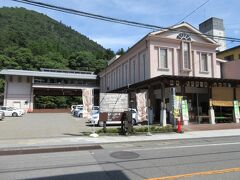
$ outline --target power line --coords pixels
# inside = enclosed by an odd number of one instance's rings
[[[62,12],[71,14],[78,15],[95,19],[111,22],[123,24],[132,26],[144,28],[154,30],[158,30],[169,29],[167,28],[155,25],[145,24],[147,23],[142,23],[131,21],[114,18],[91,13],[76,10],[63,7],[61,7],[53,5],[40,2],[33,1],[27,0],[10,0],[13,1],[26,4],[35,6],[49,9]]]
[[[177,22],[177,24],[181,23],[181,22],[190,16],[203,6],[209,2],[211,0],[208,0],[206,1],[196,8],[191,12],[183,18]]]
[[[154,25],[142,23],[120,19],[95,14],[77,10],[67,8],[63,7],[57,6],[50,4],[28,0],[10,0],[17,2],[35,6],[44,8],[57,11],[75,15],[77,15],[94,19],[121,24],[127,25],[130,26],[142,28],[154,30],[168,30],[174,32],[182,32],[182,31],[174,29],[167,27],[165,27]],[[214,35],[210,35],[202,33],[202,35],[204,35],[211,38],[216,38],[229,41],[240,42],[240,39],[236,38],[219,36]],[[184,32],[192,35],[199,36],[199,34],[197,33],[192,32],[188,31],[184,31]]]

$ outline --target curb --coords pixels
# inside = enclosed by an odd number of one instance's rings
[[[102,146],[95,144],[97,145],[90,145],[72,146],[59,146],[39,147],[31,148],[27,147],[19,148],[8,148],[0,150],[0,156],[11,155],[18,155],[29,154],[46,153],[62,152],[77,151],[93,150],[102,149]]]

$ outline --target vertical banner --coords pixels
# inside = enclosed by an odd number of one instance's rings
[[[136,94],[137,108],[138,114],[137,112],[138,116],[138,120],[141,121],[146,121],[147,119],[147,106],[146,97],[147,93],[146,91],[144,92],[138,93]]]
[[[91,114],[93,105],[93,89],[91,88],[86,88],[88,89],[83,89],[82,91],[83,107],[83,118],[87,118],[89,119],[91,118]]]
[[[188,107],[187,100],[182,100],[182,120],[184,121],[188,121],[189,120],[189,116]]]
[[[181,112],[182,100],[182,96],[174,96],[174,112],[173,110],[174,117],[175,119],[180,117],[181,116]]]
[[[234,100],[234,113],[236,118],[240,118],[239,105],[239,104],[238,100]]]

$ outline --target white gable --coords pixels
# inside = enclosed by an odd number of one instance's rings
[[[191,41],[206,43],[210,43],[217,44],[217,42],[216,42],[210,38],[204,35],[199,31],[190,25],[186,23],[182,23],[182,24],[177,25],[169,28],[172,28],[169,30],[165,30],[157,31],[150,34],[155,35],[162,37],[173,39],[178,39],[178,35],[182,36],[181,35],[183,34],[189,36],[191,39]]]

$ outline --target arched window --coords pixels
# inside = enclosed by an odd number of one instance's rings
[[[188,41],[191,41],[191,39],[189,35],[185,33],[182,32],[177,35],[177,39]]]

